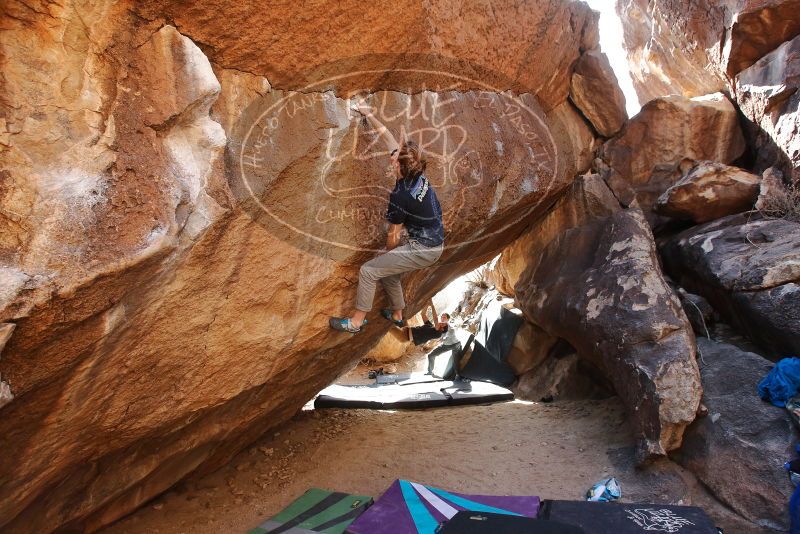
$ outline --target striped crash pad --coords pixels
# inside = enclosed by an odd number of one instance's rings
[[[272,518],[254,529],[250,530],[248,534],[277,534],[281,533],[292,534],[324,533],[331,534],[340,534],[345,532],[346,527],[372,504],[372,497],[352,495],[312,488]]]
[[[539,507],[539,498],[534,496],[492,496],[459,494],[404,480],[396,480],[373,505],[347,528],[349,534],[433,534],[439,525],[464,510],[520,516],[536,518]]]

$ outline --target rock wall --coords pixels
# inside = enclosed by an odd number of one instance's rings
[[[703,354],[702,377],[705,388],[703,402],[708,411],[707,415],[697,420],[687,431],[684,446],[676,456],[677,461],[693,472],[719,499],[738,513],[759,526],[785,532],[789,526],[789,516],[786,505],[795,489],[780,466],[792,456],[794,446],[797,442],[797,432],[787,411],[760,399],[753,386],[771,369],[771,362],[756,354],[742,350],[730,344],[698,338],[698,350]]]
[[[635,87],[641,102],[669,95],[695,97],[720,91],[729,93],[747,118],[745,131],[757,164],[754,169],[759,173],[776,164],[796,180],[800,174],[796,142],[798,98],[796,94],[798,84],[793,73],[797,57],[790,51],[797,47],[790,44],[800,33],[799,0],[668,0],[655,2],[648,0],[617,0],[616,9],[622,19],[625,32],[624,42]]]
[[[583,53],[597,48],[596,15],[580,2],[388,3],[338,3],[335,13],[325,4],[270,7],[248,2],[67,2],[56,4],[24,0],[5,3],[2,47],[4,84],[0,89],[0,280],[0,320],[11,333],[0,358],[0,473],[0,531],[95,530],[137,507],[193,471],[214,469],[272,426],[284,420],[374,345],[388,329],[376,316],[357,338],[330,332],[326,317],[347,311],[352,304],[358,265],[383,244],[381,223],[367,224],[369,216],[385,208],[386,188],[375,183],[384,175],[385,155],[374,151],[375,136],[349,108],[358,93],[391,119],[389,127],[422,137],[432,160],[430,174],[446,212],[450,247],[438,265],[404,280],[410,311],[414,311],[446,282],[489,258],[518,235],[529,219],[542,215],[591,159],[595,141],[591,128],[568,100],[573,65]],[[254,123],[262,128],[254,143],[263,166],[245,180],[243,158]],[[365,222],[357,199],[352,190],[366,191]],[[271,108],[285,114],[260,123]],[[529,111],[531,124],[519,118],[521,108]]]
[[[665,270],[682,285],[708,298],[719,312],[732,324],[762,346],[770,358],[792,357],[800,351],[800,223],[779,219],[766,219],[756,214],[737,214],[688,229],[664,241],[660,247]]]
[[[541,251],[561,233],[595,219],[605,217],[619,209],[619,203],[607,186],[599,176],[589,175],[576,180],[573,184],[550,210],[538,220],[532,221],[530,227],[516,240],[505,249],[491,271],[491,279],[501,293],[514,297],[516,293],[515,287],[523,271],[536,268],[540,259]]]
[[[742,3],[746,0],[666,0],[657,2],[652,0],[616,0],[616,10],[622,21],[624,45],[627,52],[632,79],[640,102],[645,103],[655,98],[670,95],[694,97],[717,92],[726,87],[726,80],[721,67],[721,57],[722,37],[728,27],[733,16],[733,6]]]
[[[657,2],[650,0],[616,0],[616,9],[623,22],[625,45],[636,91],[642,103],[669,94],[695,97],[723,90],[734,77],[783,43],[800,33],[800,19],[797,15],[798,0],[666,0]]]
[[[680,447],[684,430],[695,418],[702,390],[695,355],[695,339],[690,325],[677,298],[661,274],[653,236],[639,208],[622,209],[599,176],[582,177],[585,191],[592,191],[607,210],[606,214],[595,212],[572,227],[566,227],[552,233],[552,237],[527,250],[528,263],[515,286],[516,298],[526,318],[551,335],[565,340],[577,350],[578,355],[600,371],[626,405],[638,437],[637,456],[641,463]],[[538,235],[547,234],[535,223],[530,230]],[[606,195],[597,195],[605,187]]]
[[[699,98],[690,99],[678,96],[658,98],[646,103],[640,112],[628,122],[621,132],[605,143],[600,151],[604,161],[615,174],[615,183],[611,183],[613,189],[620,182],[633,190],[638,205],[644,212],[652,227],[657,228],[661,220],[653,211],[658,198],[681,178],[680,162],[686,158],[715,160],[724,163],[732,163],[745,151],[745,143],[735,107],[723,94],[715,94]],[[622,198],[624,194],[614,191]]]

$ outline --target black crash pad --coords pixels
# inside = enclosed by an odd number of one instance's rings
[[[652,534],[659,533],[682,534],[716,534],[720,532],[702,509],[696,507],[653,504],[626,504],[615,502],[561,501],[547,500],[542,503],[538,518],[553,520],[581,527],[588,534]]]

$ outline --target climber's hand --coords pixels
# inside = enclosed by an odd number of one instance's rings
[[[364,101],[362,100],[353,105],[352,108],[355,111],[366,117],[371,116],[374,111],[372,107]]]

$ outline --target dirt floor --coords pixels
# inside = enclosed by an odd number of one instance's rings
[[[623,501],[700,505],[729,533],[763,532],[751,528],[710,498],[692,475],[668,460],[643,471],[633,467],[634,440],[620,402],[615,398],[601,401],[566,401],[543,404],[518,401],[501,404],[415,411],[313,410],[309,406],[292,419],[237,456],[229,465],[208,476],[190,479],[104,531],[108,534],[229,533],[246,532],[280,510],[310,487],[379,496],[394,479],[403,478],[465,493],[538,495],[544,498],[579,500],[595,481],[615,475],[622,485]],[[360,366],[339,382],[346,383],[363,382],[368,368]],[[419,370],[423,363],[416,359],[398,363],[395,371]]]

